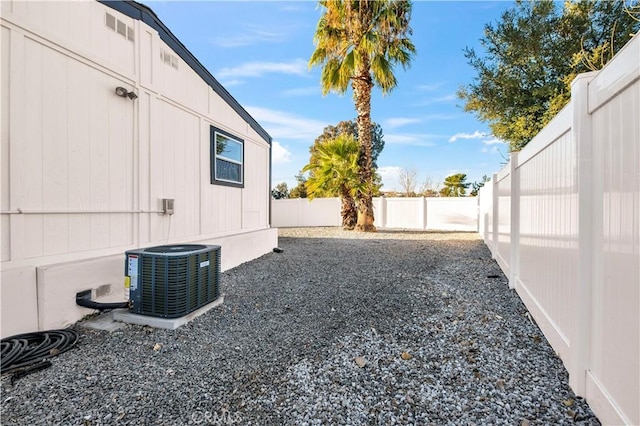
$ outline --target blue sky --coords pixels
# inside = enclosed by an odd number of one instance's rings
[[[295,175],[309,161],[309,148],[325,126],[356,118],[351,91],[343,95],[331,94],[323,97],[319,86],[320,68],[308,69],[307,62],[314,49],[313,38],[315,27],[321,12],[314,1],[262,1],[256,2],[232,1],[146,1],[164,23],[269,133],[273,139],[272,183],[286,182],[290,188],[296,185]],[[490,134],[488,127],[463,110],[455,94],[459,87],[472,81],[475,72],[467,63],[462,51],[467,45],[481,51],[479,41],[486,23],[495,22],[512,3],[504,1],[414,1],[411,25],[417,54],[408,70],[396,69],[398,87],[384,96],[375,89],[372,100],[372,119],[383,127],[385,147],[378,160],[379,171],[383,178],[383,191],[398,190],[397,174],[400,169],[416,169],[420,183],[428,177],[437,182],[454,173],[466,173],[470,182],[499,170],[508,151],[506,146]]]

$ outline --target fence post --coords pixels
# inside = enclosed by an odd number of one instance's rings
[[[591,354],[592,289],[593,269],[594,220],[598,220],[593,213],[594,206],[593,193],[593,186],[597,183],[593,177],[594,167],[591,118],[588,108],[588,83],[594,77],[595,73],[581,74],[571,84],[571,102],[573,110],[572,123],[572,138],[577,150],[578,222],[578,264],[577,283],[575,283],[575,297],[576,309],[574,309],[573,327],[574,335],[570,342],[571,362],[569,381],[572,388],[577,395],[586,396],[586,374],[589,369]]]
[[[492,258],[496,260],[497,250],[498,237],[499,211],[498,185],[497,178],[498,174],[493,172],[492,179],[492,225],[491,248]]]
[[[509,288],[515,288],[519,272],[520,219],[520,181],[518,167],[518,152],[510,153],[510,175],[511,183],[510,206],[510,239],[509,280]]]
[[[481,197],[480,192],[481,189],[479,189],[477,194],[476,197],[476,216],[477,220],[476,227],[476,231],[477,233],[482,235],[481,232],[482,227],[480,222],[481,218],[481,208],[480,201]]]
[[[380,222],[379,228],[386,228],[387,212],[387,202],[386,197],[383,193],[380,198],[380,211],[378,215]]]
[[[295,203],[295,207],[297,222],[296,226],[300,226],[302,227],[306,226],[305,220],[308,220],[307,216],[305,215],[303,210],[305,206],[302,204],[308,200],[302,198],[298,198]]]
[[[426,198],[422,195],[420,206],[421,204],[422,213],[421,218],[422,222],[421,227],[422,230],[426,230],[427,226],[428,205],[427,204]]]

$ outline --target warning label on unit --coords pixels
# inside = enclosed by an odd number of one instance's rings
[[[129,286],[130,290],[137,290],[138,274],[138,256],[134,255],[130,255],[128,258],[127,273],[129,280]]]
[[[131,280],[130,276],[125,276],[124,289],[124,296],[126,300],[129,300],[130,298],[130,288]]]

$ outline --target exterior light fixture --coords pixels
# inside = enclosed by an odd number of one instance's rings
[[[132,100],[134,100],[138,98],[138,97],[133,91],[129,91],[125,88],[120,86],[115,88],[115,92],[117,96],[122,97],[127,97]]]
[[[128,94],[128,92],[126,88],[122,87],[117,87],[115,90],[116,95],[117,95],[121,97],[126,97]]]

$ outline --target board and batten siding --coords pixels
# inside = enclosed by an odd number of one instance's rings
[[[148,25],[98,2],[42,2],[2,1],[1,6],[2,79],[1,184],[2,336],[28,331],[67,326],[91,311],[75,306],[75,292],[110,285],[110,292],[100,301],[122,300],[124,250],[162,244],[197,242],[223,245],[222,265],[224,270],[265,253],[277,244],[277,233],[269,224],[270,181],[270,142],[264,138]],[[210,184],[210,130],[213,125],[244,141],[244,188],[238,188]],[[175,199],[175,215],[160,214],[162,198]],[[121,86],[138,95],[136,100],[115,96],[115,88]],[[124,35],[106,25],[107,14],[115,18],[116,28],[124,29]],[[100,271],[78,280],[79,269]],[[250,250],[242,250],[236,240],[252,246]]]

